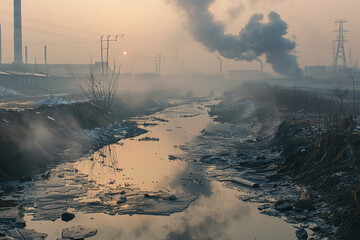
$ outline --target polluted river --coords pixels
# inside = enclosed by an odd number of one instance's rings
[[[246,197],[257,192],[246,184],[223,182],[226,170],[199,160],[192,150],[192,146],[199,151],[207,151],[221,147],[221,141],[215,139],[209,140],[203,138],[206,132],[225,132],[235,126],[216,122],[208,113],[210,105],[218,102],[208,99],[204,101],[188,102],[175,100],[173,106],[152,115],[133,118],[131,121],[136,123],[148,132],[132,138],[125,138],[115,143],[103,147],[76,161],[64,163],[54,167],[41,177],[35,178],[31,181],[3,183],[2,189],[11,186],[17,189],[8,199],[16,199],[19,203],[27,229],[32,229],[37,233],[47,234],[47,239],[65,239],[63,229],[70,229],[75,226],[83,226],[85,234],[81,236],[93,239],[249,239],[282,240],[297,239],[295,235],[296,226],[288,223],[283,219],[263,214],[258,210],[260,203],[245,201]],[[254,138],[246,127],[240,125],[235,128],[243,138],[237,141],[245,141]],[[62,219],[62,214],[66,212],[72,213],[69,219]],[[123,134],[120,128],[119,135]]]

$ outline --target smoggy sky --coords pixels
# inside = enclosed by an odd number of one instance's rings
[[[29,62],[33,63],[36,56],[38,63],[43,62],[43,47],[46,43],[48,50],[48,63],[87,63],[99,61],[100,55],[100,35],[105,34],[125,34],[125,38],[111,44],[110,55],[111,62],[115,60],[123,65],[123,71],[129,72],[132,66],[135,72],[154,72],[154,55],[159,52],[165,56],[162,67],[164,73],[184,72],[213,73],[218,72],[218,62],[216,53],[210,53],[199,43],[193,40],[192,36],[186,30],[186,19],[183,13],[167,0],[22,0],[23,22],[23,46],[27,45],[29,50]],[[216,19],[226,23],[228,33],[237,34],[246,24],[253,13],[262,13],[266,15],[271,11],[276,11],[289,26],[289,38],[297,37],[296,41],[298,45],[296,49],[300,66],[331,63],[333,41],[336,37],[333,31],[336,27],[334,20],[340,18],[346,18],[349,22],[345,25],[349,31],[348,35],[347,54],[351,47],[353,63],[360,58],[360,0],[217,0],[211,9]],[[3,52],[3,62],[13,62],[13,0],[0,0],[0,22],[2,26]],[[224,60],[224,71],[231,69],[258,69],[259,63],[236,62],[232,60]],[[266,70],[272,72],[271,67],[266,63]],[[127,55],[122,54],[126,51]]]

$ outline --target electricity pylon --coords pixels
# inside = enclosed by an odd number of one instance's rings
[[[339,29],[334,31],[338,33],[337,40],[335,40],[337,43],[337,49],[335,55],[333,64],[332,69],[335,72],[339,70],[338,67],[339,67],[338,63],[339,59],[341,59],[343,64],[343,68],[346,72],[347,68],[347,62],[346,57],[344,44],[347,42],[345,34],[348,31],[344,29],[344,23],[348,22],[346,21],[348,20],[341,19],[334,22],[339,24]]]

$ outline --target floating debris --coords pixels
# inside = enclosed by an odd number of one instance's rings
[[[153,137],[154,138],[149,137],[146,137],[138,139],[138,141],[158,141],[161,139],[157,138]]]
[[[62,231],[62,238],[65,239],[73,240],[78,239],[89,238],[94,236],[97,234],[97,230],[95,229],[90,228],[82,226],[78,225],[80,226],[76,226],[69,228],[64,228]]]
[[[232,177],[234,178],[222,179],[222,181],[230,181],[235,183],[244,185],[250,187],[255,188],[259,188],[260,186],[259,184],[248,180],[237,177]]]
[[[67,222],[68,222],[74,219],[75,218],[75,214],[67,212],[66,212],[62,214],[61,217],[62,221]]]

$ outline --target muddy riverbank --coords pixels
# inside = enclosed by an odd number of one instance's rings
[[[345,196],[356,184],[355,165],[346,164],[350,155],[356,160],[357,132],[340,133],[324,136],[327,125],[316,125],[309,129],[308,121],[298,121],[288,110],[237,94],[227,93],[222,101],[212,99],[170,99],[163,109],[155,113],[131,118],[126,123],[144,129],[139,136],[124,137],[125,130],[121,128],[113,135],[118,137],[115,141],[86,154],[72,162],[65,162],[51,168],[42,174],[36,174],[26,182],[11,181],[1,186],[2,205],[0,227],[9,235],[14,236],[19,233],[8,232],[13,229],[29,235],[31,239],[42,233],[50,239],[61,238],[63,232],[71,231],[76,225],[86,226],[85,230],[92,234],[92,239],[240,239],[304,239],[308,238],[319,239],[355,239],[357,218],[356,195]],[[314,175],[321,183],[308,178]],[[337,164],[331,165],[335,154]],[[301,119],[303,114],[297,113],[297,118]],[[268,230],[259,232],[259,228]],[[331,186],[331,190],[324,187]]]
[[[86,226],[85,230],[97,229],[96,234],[92,239],[253,239],[296,239],[294,227],[280,219],[258,213],[259,204],[240,200],[252,192],[252,188],[239,188],[229,182],[217,180],[213,174],[215,170],[198,157],[189,161],[169,159],[169,156],[179,157],[189,154],[185,146],[195,143],[204,133],[213,129],[223,129],[229,126],[212,121],[208,114],[209,106],[217,103],[208,101],[179,103],[175,99],[174,106],[152,115],[134,118],[130,120],[148,131],[141,136],[125,139],[100,149],[76,162],[64,163],[49,170],[44,178],[40,175],[34,176],[32,182],[10,182],[0,188],[8,191],[1,198],[16,202],[15,206],[9,206],[1,212],[3,218],[24,219],[26,224],[25,230],[19,227],[20,231],[33,229],[37,232],[46,234],[49,239],[61,238],[63,230],[79,225]],[[62,215],[67,212],[74,214],[74,218],[68,222],[62,221]],[[204,150],[210,150],[207,145]],[[239,125],[239,132],[243,131]],[[259,227],[265,231],[258,231]],[[26,232],[30,235],[35,233]],[[1,227],[9,226],[5,224]]]
[[[18,178],[29,179],[33,171],[46,167],[52,164],[57,164],[65,160],[72,160],[78,158],[92,149],[96,149],[109,143],[119,141],[121,138],[132,137],[144,132],[133,123],[127,122],[126,119],[143,114],[147,114],[161,110],[169,106],[168,98],[171,94],[158,92],[149,92],[151,93],[133,94],[127,94],[117,101],[112,112],[108,112],[88,102],[81,102],[51,106],[45,105],[36,108],[9,110],[0,110],[0,181]]]
[[[357,239],[360,235],[359,227],[360,221],[360,207],[359,203],[360,195],[359,173],[360,161],[360,157],[358,152],[359,146],[360,135],[358,131],[343,131],[345,132],[330,134],[325,134],[317,138],[309,140],[306,139],[306,134],[291,134],[283,152],[284,159],[279,165],[278,177],[291,176],[294,182],[308,189],[310,195],[307,200],[301,202],[311,208],[313,204],[322,203],[326,206],[321,212],[321,216],[327,224],[334,226],[335,232],[329,235],[337,239]],[[300,127],[290,125],[292,129]],[[320,227],[317,231],[321,232]]]
[[[360,135],[356,129],[356,121],[344,113],[347,106],[343,106],[325,96],[314,96],[311,91],[307,91],[265,86],[252,86],[246,90],[237,90],[227,93],[223,102],[212,107],[211,114],[215,116],[218,121],[231,123],[235,126],[239,124],[248,124],[249,129],[254,130],[252,137],[239,144],[233,144],[232,150],[229,150],[229,142],[223,145],[220,152],[210,153],[207,162],[214,165],[219,169],[231,169],[227,175],[222,171],[214,177],[220,179],[225,178],[230,180],[240,176],[245,179],[260,183],[262,189],[252,196],[243,199],[265,203],[260,209],[264,214],[286,217],[289,222],[300,224],[301,228],[314,232],[314,236],[321,239],[328,237],[332,239],[357,239],[360,234],[358,229],[359,219],[359,167],[358,144]],[[333,113],[317,110],[315,114],[312,110],[309,98],[327,108],[332,108]],[[206,132],[203,136],[216,134],[215,141],[219,141],[222,133]],[[236,133],[236,128],[226,133],[231,139]]]

